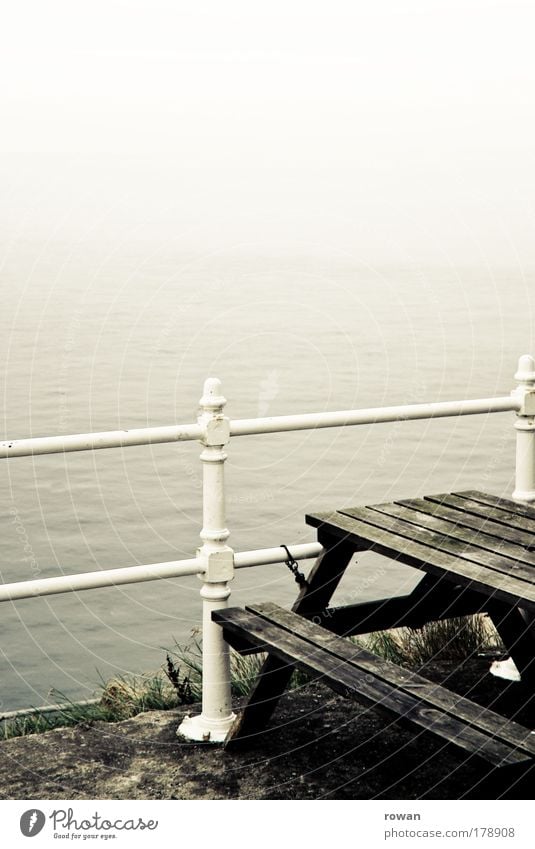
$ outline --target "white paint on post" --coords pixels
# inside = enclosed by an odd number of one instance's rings
[[[531,355],[526,354],[519,358],[517,371],[514,376],[519,385],[511,394],[519,403],[515,425],[516,433],[516,453],[515,488],[512,497],[516,501],[529,503],[535,501],[535,361]],[[501,661],[495,661],[492,665],[490,670],[493,675],[510,680],[521,680],[521,676],[512,658]],[[532,614],[522,609],[521,614],[526,621],[526,628],[533,627]]]
[[[520,403],[515,424],[516,434],[516,464],[515,489],[512,496],[514,500],[522,502],[535,502],[535,361],[531,355],[524,355],[519,358],[518,369],[514,377],[520,385],[512,393]]]
[[[201,456],[203,467],[203,526],[200,534],[202,544],[197,554],[203,566],[201,597],[203,601],[202,666],[202,711],[200,715],[185,718],[178,730],[179,735],[188,739],[213,743],[223,742],[235,718],[231,705],[230,658],[229,648],[224,639],[222,628],[211,620],[212,611],[227,606],[230,593],[228,582],[234,577],[234,552],[227,544],[229,533],[226,524],[224,465],[227,456],[224,449],[230,438],[229,420],[223,415],[226,400],[221,393],[221,382],[214,378],[209,378],[205,383],[200,405],[199,423],[201,430],[201,441],[204,447]]]

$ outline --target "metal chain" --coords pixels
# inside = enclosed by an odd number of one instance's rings
[[[288,557],[288,558],[285,562],[286,565],[292,573],[297,584],[302,588],[307,587],[308,583],[303,573],[299,571],[297,562],[292,556],[287,546],[283,544],[280,545],[285,551]]]

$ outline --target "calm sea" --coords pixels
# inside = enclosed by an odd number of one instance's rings
[[[519,354],[533,351],[533,274],[510,268],[370,268],[346,258],[183,255],[149,245],[46,244],[22,243],[2,249],[1,363],[4,400],[3,439],[194,422],[204,379],[214,375],[222,379],[229,417],[237,418],[509,394]],[[237,550],[314,540],[303,519],[306,511],[479,486],[503,495],[511,493],[514,464],[514,415],[508,414],[238,438],[230,446],[227,467],[229,540]],[[199,445],[192,443],[0,461],[2,530],[1,577],[4,582],[191,557],[197,544],[201,520]],[[156,669],[176,642],[185,642],[200,622],[199,580],[189,578],[2,604],[1,710],[40,704],[56,697],[51,688],[70,698],[90,697],[101,679]],[[338,594],[339,600],[376,597],[412,585],[410,570],[385,570],[379,559],[368,556],[353,566]],[[233,603],[268,599],[290,604],[297,589],[284,565],[239,571],[233,586]]]

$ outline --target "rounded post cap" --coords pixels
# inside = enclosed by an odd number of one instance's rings
[[[535,360],[531,355],[525,354],[520,357],[518,363],[518,369],[514,376],[517,381],[528,383],[535,382]]]
[[[222,382],[217,378],[209,378],[205,380],[203,388],[203,395],[200,401],[200,407],[210,410],[215,410],[223,407],[226,403],[226,399],[222,393]]]

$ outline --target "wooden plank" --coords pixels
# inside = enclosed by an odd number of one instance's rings
[[[466,725],[450,716],[421,704],[418,698],[402,691],[394,689],[372,674],[363,672],[330,656],[321,649],[314,649],[307,643],[262,620],[239,610],[242,621],[226,611],[214,612],[214,618],[223,625],[225,634],[230,630],[247,636],[251,641],[264,648],[269,645],[271,651],[292,669],[297,668],[307,672],[314,671],[317,680],[321,680],[343,695],[352,697],[356,696],[369,705],[408,720],[426,731],[430,731],[452,743],[499,766],[526,763],[529,757],[523,752],[512,750],[509,745],[490,737],[471,726]]]
[[[495,596],[509,603],[535,609],[535,588],[527,582],[481,566],[457,556],[431,548],[411,539],[402,538],[394,533],[337,512],[310,514],[305,518],[309,524],[325,528],[347,541],[351,540],[358,550],[372,549],[377,552],[397,561],[421,570],[447,576],[451,580],[466,585],[489,596]]]
[[[341,663],[340,659],[269,622],[251,613],[231,608],[214,612],[212,617],[228,631],[240,634],[259,646],[267,647],[290,667],[313,672],[338,692],[361,698],[367,703],[409,720],[418,727],[436,734],[454,744],[498,766],[525,763],[529,757],[525,752],[513,749],[510,745],[487,735],[472,725],[467,725],[454,717],[439,710],[434,710],[411,693],[393,688],[374,674],[348,663]]]
[[[535,535],[482,515],[477,510],[478,502],[470,502],[457,496],[446,494],[435,496],[427,496],[423,499],[409,499],[396,502],[440,517],[453,522],[458,526],[472,529],[478,534],[483,533],[499,540],[506,540],[522,547],[524,551],[531,552],[535,547]],[[476,509],[474,512],[469,512],[465,509],[466,503],[475,505]]]
[[[403,519],[390,516],[385,512],[370,508],[345,508],[337,512],[350,517],[370,524],[403,538],[418,542],[432,550],[438,550],[453,555],[466,561],[526,583],[526,587],[535,588],[535,571],[530,567],[519,564],[509,559],[473,546],[468,542],[446,536],[442,533],[431,530],[421,526],[417,526]],[[386,504],[384,511],[390,509]]]
[[[241,741],[254,735],[267,724],[290,680],[293,670],[278,657],[272,654],[267,657],[262,666],[244,709],[237,717],[227,737],[226,748],[238,747]],[[341,579],[354,553],[354,547],[326,534],[319,534],[320,540],[325,549],[324,553],[317,558],[309,574],[306,586],[302,588],[292,609],[305,616],[312,608],[322,608],[327,606]]]
[[[306,587],[301,588],[295,603],[291,609],[305,617],[309,611],[326,607],[337,588],[355,552],[354,547],[336,538],[320,533],[319,539],[325,549],[324,553],[317,558],[309,574]]]
[[[533,520],[529,517],[525,517],[521,512],[512,508],[508,510],[483,501],[482,502],[481,497],[475,498],[471,498],[468,494],[454,493],[451,494],[462,500],[466,506],[460,509],[465,509],[478,515],[487,517],[493,520],[532,534],[534,533]]]
[[[535,580],[535,553],[528,551],[522,546],[489,536],[479,529],[472,529],[466,528],[449,517],[445,518],[433,512],[432,506],[426,502],[417,500],[401,503],[394,503],[375,505],[370,509],[411,524],[423,529],[460,542],[468,545],[467,551],[471,553],[472,547],[498,555],[496,562],[504,562],[509,565],[509,569],[513,568],[516,577],[523,577],[527,580],[531,581]],[[438,548],[443,548],[439,539],[436,544]],[[521,563],[526,568],[521,568]]]
[[[529,729],[478,705],[430,681],[417,673],[399,666],[355,645],[356,644],[332,635],[316,625],[272,603],[249,605],[246,609],[283,629],[289,633],[299,636],[312,646],[318,646],[343,661],[378,675],[389,684],[418,694],[420,699],[433,707],[444,711],[486,730],[486,732],[517,746],[535,756],[535,736]]]
[[[533,544],[533,531],[526,528],[527,522],[523,517],[512,514],[506,514],[506,512],[475,501],[452,494],[441,496],[425,496],[425,500],[437,503],[443,503],[458,509],[464,513],[471,513],[479,517],[483,517],[490,522],[495,522],[503,528],[507,527],[521,534],[526,534],[528,538],[519,536],[519,538],[526,547],[531,550],[535,548]]]
[[[488,604],[488,598],[480,593],[475,593],[465,587],[456,587],[447,581],[442,581],[438,590],[417,595],[412,594],[402,597],[390,598],[340,607],[332,607],[317,611],[306,617],[339,636],[350,636],[403,627],[421,627],[428,622],[471,615],[485,611]]]
[[[455,493],[461,497],[472,499],[516,515],[525,517],[531,521],[535,531],[535,506],[526,503],[500,497],[477,490],[467,490]]]

